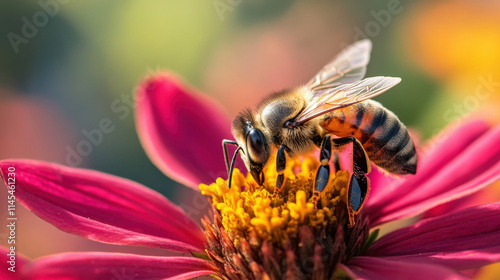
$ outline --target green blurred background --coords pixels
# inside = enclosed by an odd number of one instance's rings
[[[3,1],[0,5],[0,111],[3,129],[0,139],[0,154],[1,158],[24,157],[64,163],[69,150],[84,138],[82,131],[96,129],[103,118],[110,118],[116,126],[88,156],[83,157],[80,167],[95,169],[135,180],[159,191],[174,201],[182,201],[182,193],[189,192],[166,177],[151,164],[140,145],[135,129],[132,111],[123,121],[110,109],[113,101],[130,97],[143,77],[160,70],[170,70],[182,76],[184,80],[221,103],[231,118],[243,107],[256,102],[267,93],[306,82],[342,48],[359,39],[368,38],[375,44],[366,76],[385,75],[403,77],[403,82],[395,88],[376,98],[399,116],[404,123],[418,130],[423,139],[431,137],[448,123],[470,113],[480,111],[493,120],[497,119],[498,94],[500,78],[500,6],[497,1],[396,1],[254,1],[222,0],[200,1],[188,0],[166,1],[71,1],[43,0],[39,1]],[[479,88],[489,94],[476,95]]]

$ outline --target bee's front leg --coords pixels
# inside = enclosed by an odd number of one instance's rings
[[[278,174],[276,184],[275,190],[273,196],[273,197],[277,197],[283,186],[285,181],[284,172],[284,171],[286,167],[286,154],[285,152],[287,148],[285,145],[281,145],[279,149],[278,150],[276,160],[276,170]]]

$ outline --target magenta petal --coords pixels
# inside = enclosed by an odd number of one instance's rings
[[[444,279],[449,280],[456,280],[469,279],[448,268],[442,266],[424,263],[404,261],[389,260],[381,258],[365,257],[356,257],[351,260],[347,266],[345,264],[343,267],[349,275],[355,279],[368,279],[372,280],[385,279],[426,280],[440,280]]]
[[[17,199],[30,210],[43,219],[64,231],[98,241],[115,244],[156,247],[184,252],[197,251],[204,251],[204,237],[198,225],[193,221],[180,209],[158,193],[139,184],[129,180],[95,171],[65,167],[59,165],[35,161],[23,160],[0,161],[1,175],[6,184],[12,176],[10,170],[14,168],[16,188],[15,193]]]
[[[416,175],[410,177],[405,180],[400,180],[395,184],[390,184],[383,187],[384,188],[376,187],[385,190],[375,194],[371,194],[366,206],[374,211],[392,202],[395,198],[403,196],[413,190],[405,185],[409,183],[413,186],[416,186],[438,172],[444,166],[448,163],[469,145],[488,130],[488,125],[481,121],[471,121],[461,126],[443,131],[440,137],[437,137],[438,140],[431,140],[427,148],[425,153],[421,153],[419,159],[419,164]]]
[[[371,171],[368,176],[370,181],[371,190],[370,191],[368,201],[375,201],[380,198],[382,198],[386,191],[387,186],[394,186],[397,181],[403,178],[397,178],[394,176],[390,175],[385,171],[378,167],[372,163],[371,166]]]
[[[486,202],[482,202],[479,198],[484,191],[489,190],[487,188],[475,193],[452,201],[447,203],[441,204],[426,211],[422,214],[422,218],[427,218],[440,216],[451,212],[463,209],[481,204],[488,203]],[[491,200],[487,202],[492,202],[495,200]]]
[[[500,203],[482,205],[454,212],[444,216],[423,220],[411,226],[394,231],[380,238],[367,250],[366,255],[377,257],[390,257],[410,261],[426,261],[450,267],[459,270],[463,270],[483,266],[491,263],[500,261]]]
[[[169,177],[197,190],[200,183],[208,184],[214,182],[216,178],[227,176],[221,144],[223,139],[232,139],[230,130],[231,126],[230,120],[225,116],[222,109],[212,101],[205,98],[182,85],[178,80],[170,74],[159,74],[144,81],[137,94],[136,123],[140,139],[148,155],[155,165]]]
[[[435,146],[434,151],[424,156],[417,175],[408,177],[384,188],[384,191],[380,191],[373,197],[367,201],[366,212],[373,226],[389,221],[419,214],[435,206],[463,197],[479,190],[500,179],[500,146],[494,143],[500,142],[500,127],[488,131],[488,124],[478,121],[472,121],[449,133],[445,140]]]
[[[15,251],[12,253],[10,246],[16,246],[16,244],[12,244],[8,247],[4,247],[0,246],[0,279],[5,280],[19,280],[23,279],[21,271],[23,271],[29,262],[27,258]]]
[[[215,268],[207,261],[202,259],[190,257],[157,257],[115,253],[105,253],[92,252],[88,253],[65,253],[44,257],[36,260],[24,272],[29,280],[43,280],[47,279],[60,280],[74,280],[79,279],[86,280],[91,279],[96,280],[125,279],[146,279],[150,280],[159,279],[189,279],[203,275],[215,274]]]

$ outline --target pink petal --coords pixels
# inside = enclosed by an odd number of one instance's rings
[[[422,218],[427,218],[440,216],[451,212],[482,204],[478,198],[480,194],[490,188],[486,188],[478,192],[465,197],[460,198],[447,203],[441,204],[426,211],[422,214]]]
[[[385,188],[388,186],[393,185],[399,180],[402,180],[402,178],[398,178],[389,174],[372,163],[371,166],[371,171],[368,176],[369,177],[371,189],[369,195],[367,203],[371,201],[374,201],[380,198],[383,198],[383,196],[386,192]]]
[[[488,125],[481,121],[471,121],[462,126],[449,128],[444,131],[437,137],[431,140],[426,147],[426,152],[420,154],[419,160],[419,164],[416,175],[406,179],[412,183],[417,184],[424,181],[433,175],[454,158],[457,154],[463,150],[489,129]],[[379,186],[371,186],[385,190],[378,193],[371,193],[366,206],[374,209],[391,202],[388,198],[390,196],[395,197],[402,196],[412,190],[406,187],[401,187],[406,180],[400,180],[396,184],[392,184],[381,187]],[[385,176],[391,177],[389,174]]]
[[[419,214],[433,207],[471,194],[500,179],[500,146],[496,144],[500,141],[500,127],[489,130],[486,123],[478,121],[472,121],[449,133],[446,139],[439,144],[435,145],[434,151],[429,153],[422,158],[422,162],[416,175],[407,177],[385,188],[367,200],[366,213],[369,217],[373,226],[389,221]]]
[[[443,204],[437,206],[423,213],[422,217],[425,218],[434,217],[446,214],[455,211],[478,205],[490,203],[500,201],[500,185],[494,184],[495,185],[483,189],[475,193],[465,197]]]
[[[16,251],[12,252],[10,247],[14,246],[16,250],[19,247],[15,244],[11,244],[6,247],[0,246],[0,279],[5,280],[18,280],[23,279],[21,272],[25,268],[28,263],[29,265],[29,260],[25,257]]]
[[[98,241],[115,244],[156,247],[184,252],[197,251],[203,251],[204,236],[198,225],[189,218],[183,211],[156,192],[132,181],[95,171],[71,168],[49,163],[25,160],[9,160],[0,162],[1,175],[6,184],[11,176],[8,168],[15,168],[16,198],[25,206],[41,218],[64,231]]]
[[[136,279],[146,279],[150,280],[159,279],[189,279],[204,275],[216,274],[216,269],[207,261],[202,259],[190,257],[158,257],[137,255],[116,253],[107,253],[92,252],[88,253],[65,253],[44,257],[33,262],[24,273],[27,275],[29,280],[44,280],[48,279],[59,280],[74,280],[79,279],[86,280],[90,279],[97,280],[101,279],[106,280],[115,279],[119,280]]]
[[[368,279],[372,280],[381,279],[394,279],[417,280],[425,279],[426,280],[440,280],[444,279],[449,280],[456,280],[469,279],[469,278],[459,274],[457,272],[445,267],[437,265],[416,262],[395,260],[390,260],[382,258],[366,257],[356,257],[349,261],[349,265],[344,265],[343,268],[353,279]]]
[[[232,139],[230,121],[219,106],[207,98],[186,87],[171,74],[159,74],[145,80],[142,84],[137,94],[137,102],[136,123],[140,139],[148,155],[156,166],[168,176],[177,181],[198,190],[197,186],[201,183],[208,184],[214,182],[216,178],[221,177],[225,178],[227,174],[221,144],[223,139]]]
[[[380,238],[367,250],[366,255],[377,257],[390,257],[394,259],[409,261],[428,262],[434,264],[444,265],[459,270],[474,268],[500,261],[500,203],[491,204],[478,206],[451,213],[447,215],[423,220],[411,226],[394,231]]]

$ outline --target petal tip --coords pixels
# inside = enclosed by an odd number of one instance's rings
[[[192,91],[186,87],[186,83],[182,81],[182,79],[174,73],[170,71],[163,70],[152,73],[147,74],[141,81],[138,86],[136,93],[138,98],[144,95],[149,95],[157,93],[159,89],[163,89],[161,94],[166,94],[175,92],[176,94],[183,93],[185,94]],[[173,87],[169,89],[176,89],[175,91],[169,90],[164,90],[168,87]],[[135,101],[140,101],[139,99]]]
[[[199,183],[210,183],[225,173],[225,167],[222,155],[222,150],[214,149],[221,147],[221,140],[231,137],[230,129],[231,125],[229,120],[217,103],[190,87],[174,74],[169,72],[159,72],[145,78],[138,88],[136,103],[136,125],[141,143],[152,162],[167,176],[196,190]]]

